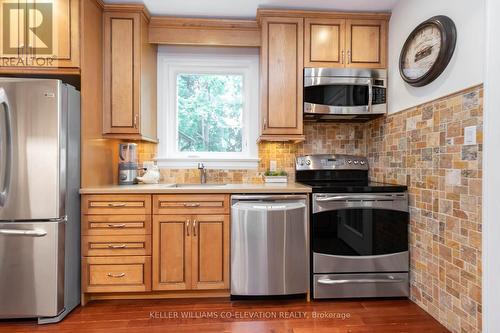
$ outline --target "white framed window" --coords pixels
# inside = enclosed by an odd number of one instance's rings
[[[158,165],[167,167],[188,168],[196,167],[197,162],[203,162],[207,167],[228,169],[257,168],[258,160],[257,138],[258,134],[259,81],[259,57],[257,49],[218,48],[163,46],[158,50],[158,134],[160,142],[158,149]]]

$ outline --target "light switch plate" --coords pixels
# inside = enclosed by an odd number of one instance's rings
[[[476,143],[476,126],[469,126],[464,128],[464,145],[475,145]]]
[[[271,172],[275,172],[277,168],[277,162],[275,160],[271,160],[270,163],[270,170]]]

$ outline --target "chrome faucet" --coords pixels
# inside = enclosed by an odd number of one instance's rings
[[[201,184],[205,184],[206,182],[206,168],[203,163],[199,162],[198,164],[198,168],[200,171],[200,182]]]

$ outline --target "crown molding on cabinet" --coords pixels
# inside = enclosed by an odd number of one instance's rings
[[[145,6],[141,4],[104,4],[104,11],[109,12],[116,12],[123,13],[127,12],[134,13],[140,12],[149,23],[151,16],[146,6]]]
[[[348,18],[368,20],[389,20],[392,13],[386,12],[346,12],[324,11],[300,10],[267,9],[259,8],[257,11],[257,15],[256,19],[258,23],[265,17],[289,17],[312,18],[331,19]]]
[[[159,44],[182,45],[224,46],[243,47],[260,47],[260,28],[255,20],[246,20],[216,19],[189,18],[167,17],[152,17],[150,22],[149,33],[149,42]]]

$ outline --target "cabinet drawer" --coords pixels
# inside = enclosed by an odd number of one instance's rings
[[[184,195],[158,195],[154,196],[154,214],[229,214],[229,196],[216,194],[212,195],[191,195],[188,194]]]
[[[151,215],[82,215],[82,235],[140,235],[151,234]]]
[[[144,215],[151,214],[151,196],[147,195],[87,195],[82,197],[82,210],[83,214],[139,214]]]
[[[125,256],[130,255],[143,256],[151,254],[151,235],[122,235],[118,236],[82,236],[82,256]]]
[[[151,290],[151,257],[146,256],[140,257],[87,257],[82,259],[82,288],[84,292],[142,292]]]

